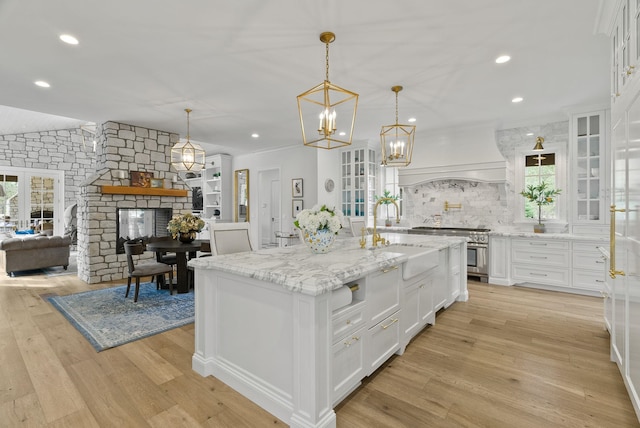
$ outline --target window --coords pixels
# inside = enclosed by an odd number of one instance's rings
[[[536,186],[544,182],[548,184],[550,188],[556,188],[556,176],[555,153],[545,153],[543,154],[529,155],[525,157],[525,172],[524,189],[530,185]],[[538,213],[538,206],[532,201],[525,200],[524,213],[525,218],[537,219]],[[542,206],[542,219],[554,219],[558,218],[556,204],[555,202],[551,204]]]
[[[538,207],[519,194],[530,184],[537,185],[545,181],[549,186],[562,191],[552,204],[542,206],[542,218],[547,224],[566,225],[567,219],[567,201],[566,152],[567,148],[566,143],[560,143],[544,142],[545,149],[544,153],[527,150],[516,150],[514,173],[514,188],[515,208],[514,223],[531,223],[538,219]]]
[[[397,203],[399,207],[400,211],[400,218],[403,214],[403,189],[399,187],[398,180],[398,167],[385,167],[381,169],[383,176],[383,185],[380,194],[383,194],[386,189],[393,195],[397,195],[398,197]],[[391,208],[393,216],[395,214],[395,208]]]

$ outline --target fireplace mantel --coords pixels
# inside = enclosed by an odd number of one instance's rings
[[[101,191],[102,194],[111,194],[134,195],[161,196],[186,197],[188,196],[188,191],[183,189],[148,188],[143,187],[121,186],[109,186],[103,185]]]

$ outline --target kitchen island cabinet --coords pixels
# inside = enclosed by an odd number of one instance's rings
[[[359,249],[358,238],[337,239],[332,253],[315,255],[302,245],[191,260],[190,264],[195,270],[195,351],[192,361],[192,368],[203,376],[213,375],[293,427],[336,427],[336,418],[333,407],[358,386],[363,378],[372,373],[394,353],[401,353],[408,340],[402,328],[406,300],[402,280],[402,267],[411,257],[388,249]],[[464,238],[388,234],[387,238],[397,245],[417,246],[438,252],[454,247],[467,252]],[[339,288],[358,283],[350,303],[334,309]],[[466,275],[459,275],[458,300],[467,300]],[[451,271],[449,266],[438,266],[446,273]],[[429,302],[428,295],[424,295],[422,302]]]

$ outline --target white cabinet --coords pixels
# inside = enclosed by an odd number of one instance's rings
[[[365,333],[366,329],[365,310],[365,302],[356,299],[352,304],[333,312],[332,321],[333,326],[332,331],[333,336],[332,355],[333,359],[332,382],[332,401],[335,405],[360,384],[360,380],[365,376]]]
[[[607,174],[608,170],[606,144],[606,133],[607,116],[604,110],[573,115],[571,130],[571,157],[572,161],[571,174],[572,180],[571,187],[575,189],[572,202],[573,233],[584,233],[589,231],[588,226],[600,226],[606,223],[607,193]],[[596,229],[596,233],[606,231],[602,229]]]
[[[568,241],[560,240],[525,239],[512,239],[512,277],[515,282],[530,282],[547,285],[567,287],[570,283],[570,247]]]
[[[460,280],[461,282],[461,262],[462,252],[461,254],[462,245],[457,245],[449,247],[448,254],[449,269],[447,277],[448,289],[446,307],[450,306],[458,297],[461,291]],[[466,269],[466,262],[465,267]]]
[[[217,220],[231,221],[233,217],[232,192],[233,187],[232,182],[231,159],[229,155],[219,154],[206,157],[205,169],[203,171],[203,217],[208,219],[213,217]]]
[[[362,216],[369,217],[373,216],[374,195],[376,187],[376,175],[377,171],[376,156],[376,151],[368,147],[345,150],[341,152],[341,210],[346,217],[353,217]]]
[[[434,324],[435,320],[435,314],[433,300],[433,293],[435,272],[425,272],[425,273],[404,283],[404,289],[402,311],[402,346],[405,347],[408,343],[417,333],[421,331],[426,324]]]
[[[365,291],[365,300],[367,304],[367,311],[368,329],[366,333],[366,366],[367,376],[372,373],[393,354],[400,349],[400,301],[401,271],[400,266],[394,266],[370,275],[366,278]]]
[[[439,251],[439,262],[438,266],[433,273],[434,275],[433,297],[434,303],[434,310],[436,311],[446,306],[449,285],[447,279],[447,272],[445,268],[448,262],[448,250],[443,249]]]
[[[581,241],[572,243],[572,287],[582,289],[592,290],[602,292],[604,291],[605,277],[606,273],[605,268],[605,259],[602,253],[597,249],[604,244],[594,241]]]
[[[489,274],[488,282],[492,284],[501,285],[510,285],[511,283],[510,273],[511,255],[511,240],[509,237],[501,236],[489,236],[489,242]]]

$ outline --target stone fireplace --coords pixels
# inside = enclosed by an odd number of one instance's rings
[[[96,173],[87,179],[79,189],[77,214],[78,222],[78,277],[88,283],[94,283],[121,279],[127,277],[126,254],[116,254],[117,238],[117,208],[170,208],[174,215],[191,211],[191,200],[186,196],[170,196],[111,194],[102,194],[102,186],[129,186],[129,171],[152,172],[154,178],[164,179],[164,188],[187,189],[186,185],[180,180],[173,182],[173,178],[176,174],[170,170],[170,149],[180,137],[176,134],[113,122],[107,122],[97,127],[96,135],[97,145]],[[152,258],[153,254],[149,253],[147,257]]]

